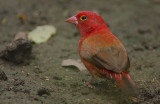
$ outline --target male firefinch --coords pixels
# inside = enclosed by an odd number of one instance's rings
[[[109,30],[106,24],[102,18],[97,14],[89,11],[83,11],[79,12],[74,16],[65,21],[71,23],[75,24],[81,35],[79,42],[78,48],[80,57],[83,63],[88,70],[94,78],[99,77],[99,78],[108,79],[108,78],[113,79],[117,82],[121,89],[128,94],[133,95],[133,96],[137,94],[137,88],[135,84],[130,77],[129,72],[130,62],[127,54],[125,49],[123,45],[118,38],[113,35]]]

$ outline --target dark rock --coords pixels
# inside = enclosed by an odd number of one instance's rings
[[[0,69],[0,80],[2,80],[6,81],[8,79],[5,73],[3,73],[5,72]]]
[[[45,88],[42,88],[38,90],[37,94],[40,96],[46,95],[50,95],[50,94],[49,90]]]
[[[56,76],[54,76],[53,79],[58,80],[62,80],[62,77]]]
[[[25,62],[27,58],[28,59],[31,55],[32,48],[32,44],[29,40],[25,39],[18,39],[14,41],[8,45],[6,49],[1,52],[0,51],[0,56],[1,58],[6,60],[9,61],[16,63],[19,63],[17,64]]]
[[[138,29],[138,33],[143,34],[148,33],[152,33],[151,29]]]

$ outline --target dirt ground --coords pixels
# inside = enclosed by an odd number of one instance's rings
[[[160,104],[160,0],[86,0],[0,0],[0,51],[4,49],[13,39],[16,33],[21,31],[28,32],[35,28],[36,26],[48,24],[54,25],[57,29],[57,34],[45,43],[39,44],[34,44],[32,52],[33,58],[30,59],[29,63],[17,64],[0,59],[0,69],[4,71],[8,79],[4,81],[0,79],[0,104]],[[108,25],[112,33],[116,35],[120,39],[127,49],[131,62],[131,66],[130,70],[131,76],[139,88],[140,93],[136,102],[129,100],[127,96],[123,94],[119,88],[115,87],[112,81],[105,81],[101,80],[93,82],[96,88],[92,89],[85,87],[83,83],[90,79],[91,75],[81,72],[75,68],[65,67],[61,67],[61,62],[66,59],[79,59],[77,46],[80,35],[74,26],[63,21],[69,17],[82,10],[96,11],[101,15]],[[18,14],[22,14],[26,15],[27,19],[26,23],[24,24],[16,17]]]

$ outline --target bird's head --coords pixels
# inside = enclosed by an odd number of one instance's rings
[[[104,31],[109,29],[108,28],[106,24],[102,18],[97,14],[93,12],[89,11],[80,11],[82,12],[78,12],[75,16],[73,16],[66,20],[66,22],[72,23],[75,24],[81,35],[85,36],[90,34],[94,32],[100,31]]]

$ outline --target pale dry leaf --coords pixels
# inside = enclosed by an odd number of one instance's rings
[[[43,26],[39,26],[37,27],[32,31],[28,33],[28,39],[38,44],[40,43],[44,43],[44,42],[48,41],[51,36],[55,35],[56,31],[56,28],[53,26],[49,25],[45,25]]]
[[[79,60],[69,59],[64,60],[62,62],[62,66],[74,66],[80,70],[81,71],[86,71],[86,69],[82,62]]]

